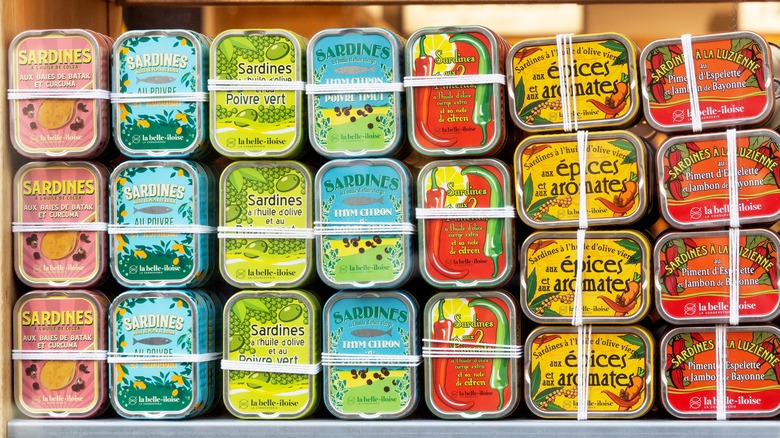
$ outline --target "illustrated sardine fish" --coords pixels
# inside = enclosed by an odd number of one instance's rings
[[[156,75],[152,76],[147,76],[142,78],[138,77],[138,82],[144,82],[152,84],[166,84],[174,81],[175,79],[174,77],[162,75]]]
[[[352,335],[358,337],[376,337],[384,335],[392,336],[392,332],[393,328],[392,327],[386,331],[381,330],[377,329],[361,329],[355,330],[351,332]]]
[[[153,214],[155,215],[171,213],[172,209],[171,207],[163,206],[151,206],[145,207],[140,209],[134,208],[134,213],[138,213]]]
[[[161,337],[149,337],[140,339],[133,338],[133,345],[139,343],[147,345],[163,345],[171,343],[173,341],[169,338]]]
[[[347,198],[343,200],[343,204],[354,206],[362,206],[369,205],[377,203],[382,204],[383,202],[383,195],[378,198],[363,196],[355,196],[353,197]]]
[[[334,72],[343,75],[352,75],[364,73],[369,71],[374,72],[374,64],[370,67],[371,68],[357,65],[348,65],[346,66],[342,66],[335,69],[334,68]]]

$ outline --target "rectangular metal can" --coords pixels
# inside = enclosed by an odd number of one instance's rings
[[[588,378],[589,384],[587,418],[592,419],[629,419],[641,417],[652,408],[655,396],[655,343],[651,335],[640,326],[597,326],[584,326],[591,329],[589,344],[586,348],[589,373]],[[578,418],[578,341],[578,329],[574,327],[558,327],[540,326],[529,335],[525,345],[525,401],[532,413],[543,418]]]
[[[377,27],[361,28],[325,29],[314,35],[308,44],[308,81],[309,141],[316,152],[329,158],[369,157],[392,156],[398,153],[406,142],[405,119],[405,107],[402,81],[403,69],[403,40],[393,32]],[[311,91],[319,85],[322,89]],[[352,87],[359,91],[349,92]]]
[[[511,48],[507,58],[507,83],[510,111],[514,123],[525,131],[538,133],[564,130],[564,116],[562,110],[560,76],[564,69],[574,91],[571,104],[578,129],[611,129],[624,128],[632,125],[639,113],[640,101],[637,62],[637,49],[635,43],[625,36],[617,33],[598,33],[572,36],[569,50],[566,54],[570,65],[560,67],[556,38],[539,38],[520,41]]]
[[[729,267],[730,240],[728,231],[707,231],[703,232],[672,232],[662,235],[657,241],[654,248],[655,302],[659,314],[672,324],[704,324],[725,323],[729,322]],[[765,229],[741,229],[739,233],[739,320],[745,322],[768,322],[780,315],[780,291],[777,280],[780,267],[778,252],[780,241],[776,233]]]
[[[317,408],[320,399],[321,379],[319,373],[309,374],[293,369],[294,366],[319,364],[321,345],[321,306],[316,296],[303,290],[244,290],[236,293],[227,302],[224,309],[223,358],[248,365],[247,369],[235,370],[223,364],[223,401],[229,412],[236,417],[246,419],[293,419],[307,417]]]
[[[34,287],[90,287],[100,284],[109,274],[108,240],[106,225],[108,213],[106,192],[108,173],[104,166],[98,163],[70,161],[66,162],[32,162],[24,165],[17,171],[14,181],[14,265],[17,276],[26,285]]]
[[[425,399],[430,411],[440,419],[496,419],[508,417],[517,407],[521,398],[519,357],[491,356],[482,352],[492,347],[511,350],[519,345],[520,334],[516,300],[504,290],[486,290],[480,291],[443,292],[431,297],[425,307],[423,316],[424,340],[432,348],[468,349],[461,353],[424,356],[425,374]],[[497,353],[510,353],[500,349]],[[470,348],[469,343],[479,344]]]
[[[343,419],[396,419],[408,417],[418,405],[419,395],[417,367],[403,362],[402,357],[419,357],[420,349],[418,336],[419,312],[415,299],[404,291],[343,291],[335,294],[326,302],[323,311],[323,354],[352,356],[346,361],[351,363],[323,362],[324,404],[335,417]],[[373,355],[392,356],[400,361],[378,359],[372,359]]]
[[[220,154],[233,158],[290,158],[302,154],[305,145],[306,119],[306,106],[303,86],[306,72],[306,39],[293,32],[280,29],[244,29],[224,31],[215,38],[210,51],[209,97],[210,139],[214,147]],[[277,85],[262,85],[270,81]]]
[[[41,159],[58,158],[94,158],[106,148],[110,134],[109,86],[111,43],[110,38],[89,30],[73,29],[61,30],[33,30],[22,32],[11,42],[9,50],[9,128],[11,143],[18,152],[29,158]]]
[[[771,116],[774,103],[773,80],[769,50],[764,39],[756,33],[745,31],[727,33],[693,36],[691,42],[700,114],[702,129],[725,128],[736,126],[760,125]],[[644,48],[640,57],[643,107],[645,118],[652,127],[663,132],[691,131],[693,127],[692,112],[686,68],[681,38],[674,38],[654,41]]]
[[[499,287],[504,285],[514,273],[515,259],[514,211],[511,206],[513,200],[511,171],[503,162],[495,159],[467,159],[429,162],[420,172],[417,179],[417,206],[424,208],[453,208],[455,212],[461,213],[473,209],[477,209],[472,218],[456,217],[421,218],[418,209],[419,264],[422,277],[432,286],[442,288],[469,287]],[[488,215],[478,209],[491,209],[496,216]],[[506,210],[504,217],[499,217],[500,209]]]
[[[764,418],[775,417],[780,411],[780,384],[778,376],[780,371],[780,331],[775,325],[756,325],[752,326],[730,326],[726,327],[725,342],[726,366],[722,371],[725,381],[725,413],[727,418]],[[716,330],[714,326],[674,327],[664,334],[659,344],[660,370],[660,399],[665,409],[676,418],[698,419],[717,418],[717,403],[716,382],[718,372],[716,358]]]
[[[14,351],[21,353],[57,353],[70,352],[68,359],[21,359],[14,359],[14,396],[17,408],[26,416],[38,418],[85,418],[97,416],[108,407],[108,389],[107,366],[105,360],[108,298],[100,292],[88,290],[49,290],[27,292],[17,302],[13,311]],[[103,359],[90,354],[103,350]],[[84,351],[84,357],[76,359],[79,351]]]
[[[729,199],[729,180],[727,140],[725,132],[672,137],[662,144],[657,155],[657,178],[659,185],[660,210],[665,220],[674,227],[680,229],[690,229],[702,227],[728,226],[730,222]],[[741,225],[775,223],[780,217],[780,137],[775,131],[766,129],[740,131],[736,133],[738,200],[739,209],[738,218]]]
[[[549,231],[532,233],[525,241],[520,251],[520,302],[523,312],[534,322],[548,324],[571,324],[574,298],[576,266],[579,262],[583,265],[582,283],[583,323],[629,324],[639,322],[648,312],[651,306],[651,288],[653,281],[651,266],[652,249],[648,240],[642,233],[629,230],[610,231],[586,231],[583,260],[577,261],[577,233],[573,231]]]
[[[576,134],[558,134],[527,137],[518,147],[515,154],[516,206],[521,220],[531,227],[539,229],[548,228],[577,227],[581,208],[579,204],[580,178],[579,151]],[[592,226],[616,226],[633,224],[645,216],[652,204],[649,189],[653,185],[648,183],[654,173],[646,171],[651,163],[647,158],[644,143],[639,137],[627,131],[591,132],[587,137],[588,145],[586,155],[586,187],[588,224]]]

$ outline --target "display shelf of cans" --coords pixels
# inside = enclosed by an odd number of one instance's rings
[[[628,427],[652,436],[705,430],[714,435],[777,435],[775,422],[690,422],[668,418],[772,418],[780,412],[780,331],[770,323],[780,312],[778,236],[766,227],[778,220],[778,140],[776,131],[763,128],[775,110],[769,47],[757,33],[745,32],[656,41],[640,52],[628,37],[612,33],[528,39],[513,46],[483,26],[426,27],[405,38],[379,28],[325,29],[309,40],[281,29],[229,30],[212,39],[192,31],[130,31],[114,39],[84,30],[28,31],[14,39],[9,50],[10,140],[19,154],[37,160],[19,168],[13,183],[13,259],[17,277],[26,289],[13,311],[14,399],[22,417],[8,422],[9,436],[33,436],[45,430],[74,435],[187,433],[196,436],[252,433],[259,422],[276,436],[318,433],[347,436],[365,432],[466,434],[523,430],[524,435],[571,432],[574,418],[586,437]],[[653,129],[676,135],[654,146],[632,131],[642,116]],[[652,239],[645,231],[661,219],[675,228]],[[109,407],[123,419],[100,417]],[[61,73],[36,73],[41,65]]]

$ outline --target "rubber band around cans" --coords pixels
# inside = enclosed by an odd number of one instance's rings
[[[726,133],[727,146],[729,213],[729,325],[737,325],[739,322],[739,290],[740,251],[739,228],[740,224],[739,217],[739,183],[737,159],[736,130],[730,128]]]
[[[81,90],[59,89],[40,90],[34,89],[7,89],[7,100],[26,100],[49,99],[58,99],[109,100],[111,95],[108,90],[98,89],[85,89]]]
[[[328,353],[322,352],[322,366],[352,366],[361,367],[365,366],[382,367],[414,367],[419,366],[422,361],[421,355],[373,355]]]
[[[218,352],[194,354],[183,353],[179,354],[133,353],[108,352],[107,362],[111,364],[132,363],[202,363],[216,361],[222,359],[222,353]]]
[[[422,358],[503,358],[518,359],[522,358],[523,347],[518,345],[481,343],[433,339],[429,338],[423,338]],[[433,347],[429,344],[441,344],[452,345],[449,347]]]
[[[254,361],[245,361],[229,360],[223,359],[220,363],[221,369],[227,371],[267,372],[290,374],[296,374],[315,375],[319,374],[322,369],[322,363],[306,364],[283,364]]]
[[[96,232],[107,231],[109,223],[103,222],[62,223],[36,223],[14,222],[12,224],[12,232],[15,233],[36,232],[59,231],[94,231]]]
[[[208,93],[204,92],[179,92],[175,93],[160,94],[152,93],[110,93],[111,104],[124,103],[138,103],[161,102],[204,102],[208,101]]]
[[[259,80],[227,80],[209,79],[207,82],[208,91],[213,91],[301,91],[305,90],[306,86],[305,82],[301,81],[287,81],[271,80],[267,81]]]
[[[35,361],[39,360],[56,361],[86,361],[90,360],[99,361],[106,361],[108,353],[107,350],[15,350],[12,350],[12,360],[30,360]]]
[[[108,235],[127,234],[186,234],[190,233],[195,234],[212,234],[216,232],[216,227],[201,225],[158,225],[150,226],[128,225],[108,224]]]
[[[578,128],[578,121],[576,105],[576,98],[575,75],[571,75],[566,74],[566,67],[570,67],[573,63],[573,49],[572,40],[573,34],[558,34],[556,37],[556,45],[559,69],[559,91],[561,102],[561,108],[563,120],[563,130],[567,132],[576,131]]]
[[[472,74],[470,75],[457,75],[435,76],[405,76],[403,80],[403,86],[406,88],[455,85],[476,85],[493,84],[506,85],[506,76],[503,74]]]
[[[589,358],[589,347],[591,339],[592,329],[592,325],[581,325],[577,327],[578,351],[578,383],[577,388],[578,392],[577,421],[588,420],[588,410],[589,374],[590,363]]]
[[[371,222],[324,222],[316,221],[314,224],[314,232],[315,236],[368,234],[385,235],[395,234],[410,235],[416,233],[416,225],[407,222],[401,223]]]
[[[692,46],[692,39],[691,34],[685,34],[681,36],[681,42],[686,72],[686,76],[690,101],[692,132],[702,132],[701,110],[698,97],[698,89],[695,70],[694,57]]]
[[[395,93],[404,91],[404,84],[399,82],[380,82],[376,83],[355,83],[333,84],[307,84],[305,89],[307,95],[343,94],[370,93]]]
[[[506,207],[486,208],[425,208],[421,207],[415,209],[415,215],[417,219],[478,219],[499,218],[512,219],[517,216],[514,206],[504,206]]]
[[[578,157],[579,171],[579,206],[578,225],[576,247],[575,287],[574,294],[572,318],[572,325],[579,326],[583,325],[582,305],[582,287],[583,267],[585,239],[585,234],[588,227],[587,197],[586,188],[586,168],[588,137],[588,131],[577,131],[577,138]]]
[[[313,228],[282,228],[260,227],[235,227],[221,226],[217,228],[217,239],[248,239],[253,238],[276,239],[304,239],[311,240],[315,237]]]
[[[726,378],[727,368],[727,341],[726,337],[727,331],[727,325],[718,323],[715,327],[715,353],[716,357],[715,363],[716,367],[716,420],[722,421],[727,419],[727,405],[726,386],[727,382]]]

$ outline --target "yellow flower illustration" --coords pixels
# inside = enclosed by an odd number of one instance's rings
[[[186,46],[187,46],[188,43],[186,39],[182,38],[181,43],[181,45]]]
[[[126,109],[126,108],[125,104],[121,104],[119,105],[120,113],[120,120],[122,121],[126,121],[130,113]]]
[[[146,388],[146,384],[142,381],[136,381],[133,383],[133,387],[136,388],[143,390],[147,389]]]
[[[122,177],[121,177],[117,179],[117,183],[120,185],[124,185],[126,182],[126,178]]]
[[[173,259],[172,264],[174,265],[178,265],[179,261],[179,258],[177,257]]]
[[[179,176],[183,176],[184,175],[184,171],[183,169],[179,169],[177,172],[178,177]]]
[[[127,216],[128,212],[128,210],[124,210],[122,211],[121,211],[120,215],[123,217]]]
[[[129,53],[129,48],[127,47],[122,47],[121,52],[125,55]]]
[[[178,113],[180,114],[176,114],[175,118],[176,120],[180,120],[182,124],[186,124],[188,123],[188,119],[186,114],[182,113]]]
[[[126,79],[123,83],[124,86],[129,86],[131,83],[129,79]]]
[[[171,393],[172,396],[177,396],[178,394],[178,389],[173,389],[173,391]]]
[[[177,307],[181,308],[183,305],[183,301],[178,299],[176,303]]]
[[[117,383],[121,383],[125,375],[120,369],[117,373]]]
[[[126,341],[122,341],[120,344],[120,347],[124,347],[123,348],[127,346],[127,342]]]
[[[146,120],[138,120],[137,125],[139,127],[144,128],[148,128],[150,127],[150,123]]]
[[[182,128],[180,127],[178,127],[175,132],[177,134],[181,134],[182,132]]]
[[[185,250],[183,245],[178,243],[177,243],[173,245],[172,246],[172,250],[176,251],[180,254],[184,254]]]
[[[181,385],[183,385],[183,377],[180,375],[176,375],[174,374],[171,379],[172,382]]]
[[[135,250],[133,254],[134,257],[145,259],[147,256],[146,252],[143,250]]]
[[[124,308],[119,308],[118,310],[117,308],[117,312],[120,316],[124,316],[126,312],[126,309]]]

